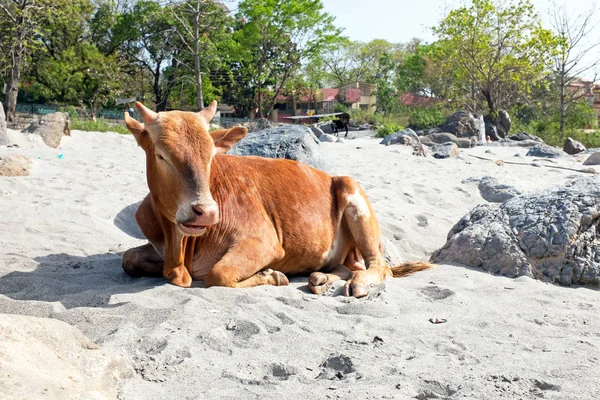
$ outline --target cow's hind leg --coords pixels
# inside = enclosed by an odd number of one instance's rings
[[[162,277],[163,265],[163,260],[151,244],[148,244],[127,250],[122,257],[122,267],[127,274],[134,277],[148,276],[157,277]]]
[[[312,293],[317,294],[322,294],[330,288],[334,282],[341,280],[347,281],[352,275],[352,271],[344,265],[339,265],[332,270],[328,272],[313,272],[309,277],[308,283],[309,289]]]
[[[368,294],[369,286],[373,284],[382,283],[391,273],[386,265],[380,248],[381,232],[374,212],[363,190],[358,183],[351,178],[345,177],[339,177],[338,184],[337,196],[339,208],[343,210],[343,216],[350,232],[354,243],[363,258],[366,269],[353,271],[345,286],[345,292],[346,296],[362,297]]]

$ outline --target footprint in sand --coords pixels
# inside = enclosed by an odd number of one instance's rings
[[[455,294],[452,290],[441,288],[435,285],[434,285],[423,288],[421,291],[422,294],[434,300],[442,300],[447,298]]]

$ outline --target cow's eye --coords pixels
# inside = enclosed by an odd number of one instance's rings
[[[168,164],[170,164],[169,161],[160,154],[157,153],[157,158],[162,161],[163,161]]]

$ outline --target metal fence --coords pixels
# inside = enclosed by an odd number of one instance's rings
[[[43,104],[36,104],[18,103],[16,106],[16,111],[20,113],[42,115],[58,112],[67,112],[70,114],[76,113],[80,118],[91,118],[91,111],[85,110],[70,106],[62,106]],[[115,120],[124,120],[124,110],[106,109],[96,110],[96,117]],[[136,111],[133,111],[132,117],[137,118],[139,117]]]

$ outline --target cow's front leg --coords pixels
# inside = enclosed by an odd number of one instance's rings
[[[185,258],[186,250],[193,251],[193,248],[188,248],[189,246],[193,246],[194,242],[193,238],[185,237],[174,226],[170,229],[165,231],[165,251],[163,273],[163,277],[165,278],[174,285],[182,287],[190,287],[192,282],[191,276],[185,264]]]
[[[274,262],[282,258],[284,254],[284,251],[276,240],[253,238],[238,241],[213,267],[206,276],[205,281],[206,287],[217,286],[244,288],[262,285],[284,286],[289,283],[288,279],[283,273],[266,268]]]

